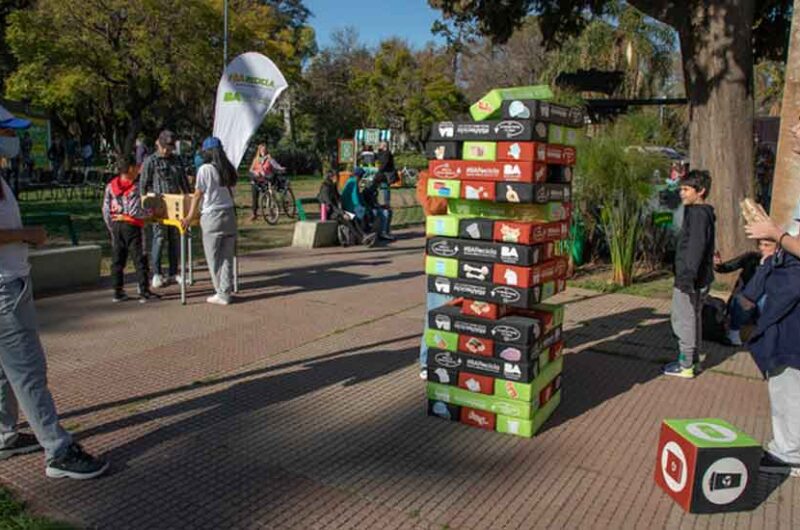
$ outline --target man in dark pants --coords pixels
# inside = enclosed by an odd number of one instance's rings
[[[140,192],[143,197],[148,194],[187,194],[192,192],[188,181],[185,168],[180,158],[174,154],[175,150],[175,136],[173,132],[168,130],[162,130],[156,142],[156,152],[146,158],[141,170],[140,185]],[[173,279],[179,283],[184,280],[177,275],[180,246],[180,237],[177,228],[154,224],[152,245],[151,266],[153,272],[152,287],[159,288],[168,283],[169,279]],[[161,256],[162,243],[166,237],[169,267],[167,279],[162,276]]]
[[[379,150],[377,155],[378,169],[378,173],[374,181],[380,185],[383,192],[383,202],[382,206],[388,211],[384,213],[391,221],[391,193],[390,186],[397,180],[397,173],[393,155],[388,146],[388,143],[384,141],[379,144]],[[390,235],[391,229],[390,223],[382,237],[391,240],[395,238]]]

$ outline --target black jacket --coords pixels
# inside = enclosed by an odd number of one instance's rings
[[[710,286],[714,279],[713,260],[715,245],[715,214],[712,206],[704,204],[685,207],[682,227],[677,245],[675,263],[675,287],[684,292],[690,292]]]
[[[730,273],[740,270],[742,271],[737,280],[732,295],[734,296],[741,292],[754,275],[760,264],[762,256],[759,252],[752,251],[743,254],[714,267],[715,272],[723,274]]]
[[[339,209],[341,208],[341,197],[337,187],[336,183],[326,178],[323,182],[321,186],[317,197],[320,203]]]
[[[379,151],[377,154],[377,159],[379,167],[378,170],[381,173],[393,173],[396,171],[394,159],[393,154],[388,150]]]
[[[158,194],[187,194],[192,192],[186,174],[186,170],[180,158],[174,154],[168,157],[159,156],[158,153],[153,153],[146,158],[143,164],[139,181],[140,193],[143,196],[151,192]]]

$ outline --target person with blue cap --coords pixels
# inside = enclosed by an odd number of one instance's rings
[[[237,171],[227,157],[219,137],[208,137],[203,142],[201,152],[204,164],[198,170],[195,190],[188,215],[182,222],[185,230],[199,214],[204,250],[215,294],[207,299],[208,304],[227,305],[232,302],[234,262],[237,232],[237,227],[233,189],[238,179]]]

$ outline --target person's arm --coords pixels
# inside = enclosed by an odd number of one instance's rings
[[[179,169],[179,178],[180,180],[179,185],[181,190],[185,195],[192,192],[191,184],[189,183],[188,174],[186,168],[182,162],[178,163]]]
[[[143,162],[139,182],[139,188],[141,196],[145,196],[152,191],[152,183],[153,165],[149,158],[145,158]]]
[[[686,226],[684,227],[688,232],[688,241],[686,249],[683,255],[683,265],[681,270],[676,270],[676,285],[682,292],[691,292],[695,289],[695,285],[707,244],[708,232],[706,224],[708,221],[701,215],[693,209],[687,208],[685,212],[686,217],[685,220]]]
[[[47,237],[45,229],[40,226],[32,226],[16,229],[0,229],[0,246],[3,245],[17,243],[24,243],[36,245],[41,245],[46,241]]]
[[[746,252],[732,259],[715,266],[714,271],[723,274],[731,273],[744,268],[748,260],[752,259],[753,252]]]
[[[277,160],[272,157],[271,156],[269,162],[273,169],[277,171],[285,171],[285,167],[281,166],[277,161]]]
[[[792,236],[787,234],[770,218],[767,220],[750,224],[744,228],[749,239],[768,239],[779,243],[781,248],[787,252],[797,257],[800,257],[800,236]]]
[[[203,198],[204,192],[198,187],[193,193],[189,211],[187,216],[181,222],[181,223],[185,231],[189,227],[191,223],[195,218],[199,217],[199,206]]]
[[[111,201],[113,200],[110,185],[107,185],[105,189],[102,207],[102,216],[108,230],[111,231],[111,224],[112,220],[111,213]]]

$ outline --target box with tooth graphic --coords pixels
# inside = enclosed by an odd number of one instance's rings
[[[445,385],[457,385],[458,381],[458,372],[459,371],[440,367],[428,370],[427,377],[428,381]]]
[[[494,395],[495,389],[495,379],[491,376],[475,374],[469,372],[463,371],[459,373],[458,382],[458,387],[474,392],[489,395]]]
[[[502,118],[515,119],[526,119],[539,120],[549,123],[574,127],[578,127],[583,126],[585,119],[585,110],[579,107],[570,107],[539,100],[529,99],[514,99],[504,101],[501,112]]]
[[[517,203],[524,204],[528,203],[545,204],[552,202],[571,202],[571,186],[567,184],[535,184],[502,182],[496,184],[495,194],[497,202]]]
[[[461,187],[461,199],[476,200],[495,201],[496,195],[496,183],[487,181],[463,181]]]
[[[490,219],[473,218],[459,219],[459,228],[458,237],[462,239],[483,240],[492,241],[494,232],[494,221]]]
[[[494,223],[494,237],[495,241],[529,245],[561,240],[565,239],[569,237],[569,222],[564,222],[544,223],[512,221],[506,220],[496,220]]]

